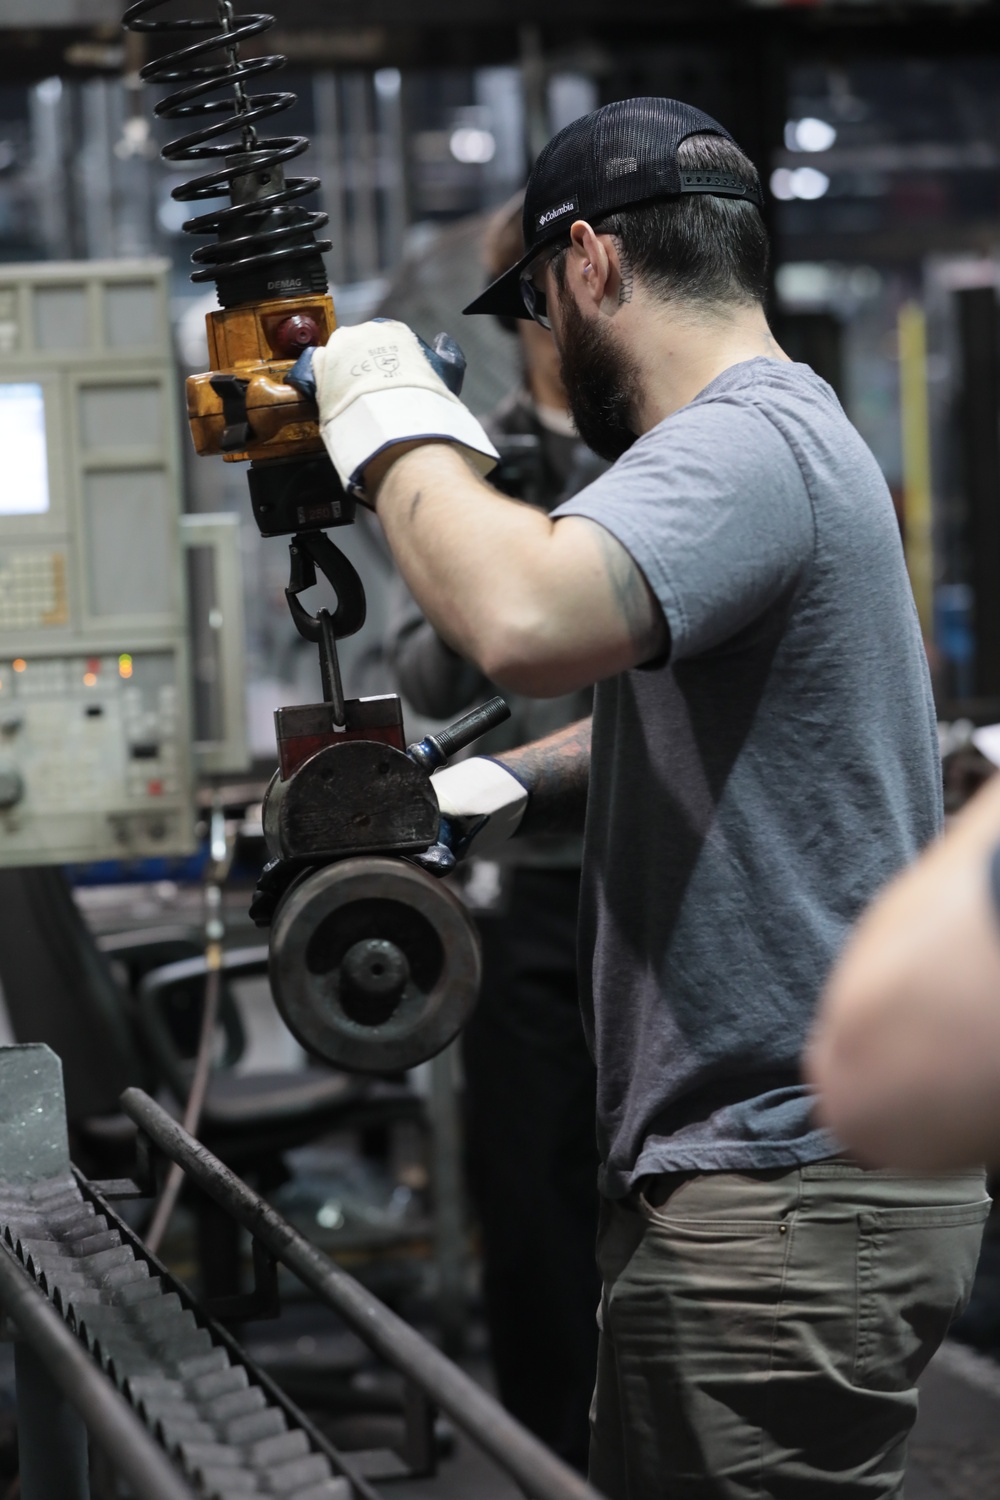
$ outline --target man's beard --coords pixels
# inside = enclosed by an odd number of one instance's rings
[[[638,384],[638,373],[634,363],[619,348],[610,332],[603,324],[585,319],[572,296],[560,296],[560,346],[561,372],[574,422],[582,441],[600,457],[612,462],[622,456],[637,439],[631,424]]]

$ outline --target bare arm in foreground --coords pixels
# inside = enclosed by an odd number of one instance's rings
[[[387,473],[376,459],[365,479],[396,561],[410,589],[438,634],[502,686],[537,697],[559,696],[653,659],[667,650],[668,632],[663,614],[644,577],[624,547],[601,526],[585,518],[573,516],[554,521],[537,508],[504,497],[475,475],[453,446],[426,443],[399,456],[394,448]]]
[[[914,1168],[934,1168],[1000,1161],[1000,920],[990,891],[990,862],[1000,838],[1000,775],[964,810],[949,833],[914,867],[892,885],[860,923],[827,988],[807,1064],[808,1076],[821,1093],[820,1116],[846,1145],[871,1162]]]

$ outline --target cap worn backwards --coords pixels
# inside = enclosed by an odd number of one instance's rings
[[[468,314],[488,313],[515,318],[527,317],[520,290],[520,275],[545,245],[562,239],[577,218],[595,221],[619,209],[654,198],[671,198],[694,192],[743,199],[763,207],[757,184],[723,171],[680,169],[677,157],[679,145],[693,134],[716,134],[733,143],[733,138],[718,122],[700,110],[673,99],[642,97],[613,102],[565,126],[543,149],[531,173],[525,193],[523,220],[525,254],[518,263],[495,281],[463,311]]]

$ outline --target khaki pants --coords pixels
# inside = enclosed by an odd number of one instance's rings
[[[597,1252],[603,1279],[597,1385],[591,1415],[591,1482],[611,1500],[884,1500],[901,1496],[907,1439],[918,1409],[915,1382],[969,1297],[989,1202],[981,1172],[919,1178],[829,1161],[797,1169],[748,1174],[682,1174],[646,1179],[644,1190],[623,1203],[604,1203]]]

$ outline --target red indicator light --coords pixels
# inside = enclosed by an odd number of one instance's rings
[[[161,796],[163,793],[163,785],[161,780],[155,779],[147,782],[147,794],[151,796]]]

